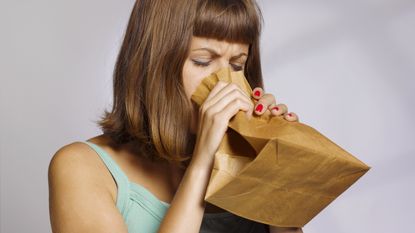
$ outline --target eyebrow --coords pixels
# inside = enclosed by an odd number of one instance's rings
[[[212,49],[204,47],[205,48],[200,48],[192,50],[193,51],[201,50],[205,50],[209,52],[215,56],[213,57],[218,57],[219,55],[219,53]],[[248,56],[247,54],[242,52],[243,53],[241,53],[238,55],[232,57],[232,59],[236,59],[239,58],[244,55],[247,56]]]

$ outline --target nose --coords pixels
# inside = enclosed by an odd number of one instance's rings
[[[228,68],[232,68],[229,62],[226,58],[221,58],[218,64],[219,64],[218,70],[219,69],[221,69],[226,67]]]

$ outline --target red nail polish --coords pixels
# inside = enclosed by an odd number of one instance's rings
[[[259,92],[258,90],[254,92],[255,97],[256,96],[260,96],[260,90]]]
[[[262,111],[263,107],[263,106],[264,105],[260,104],[256,107],[255,111],[260,112]]]
[[[292,117],[292,114],[290,113],[286,115],[288,115],[288,116]]]
[[[271,109],[276,109],[274,110],[279,111],[279,107],[276,106]]]

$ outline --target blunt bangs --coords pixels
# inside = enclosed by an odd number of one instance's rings
[[[212,38],[231,42],[251,44],[255,42],[258,38],[261,30],[261,26],[259,17],[260,13],[256,3],[249,0],[208,0],[206,1],[199,1],[193,31],[193,36]]]

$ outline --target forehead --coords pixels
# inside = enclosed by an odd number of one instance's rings
[[[200,37],[192,36],[191,43],[190,47],[191,51],[195,49],[204,48],[210,48],[220,52],[225,52],[229,50],[232,51],[242,51],[247,52],[249,48],[249,44],[229,42],[223,40],[219,40],[212,38]],[[199,51],[207,51],[205,50],[196,50]]]

